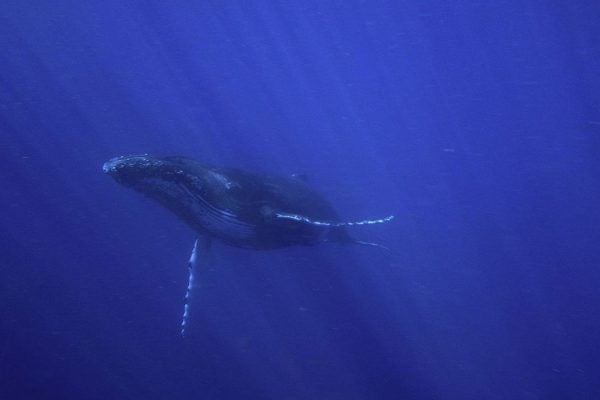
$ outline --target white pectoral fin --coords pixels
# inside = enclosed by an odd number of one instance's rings
[[[188,284],[185,297],[184,311],[182,316],[181,331],[182,336],[185,336],[186,328],[187,327],[190,310],[190,306],[193,296],[193,290],[195,286],[195,280],[199,270],[205,269],[208,265],[210,257],[210,238],[202,236],[196,239],[188,264]]]
[[[292,220],[309,224],[318,226],[322,226],[341,227],[345,226],[366,225],[384,223],[390,221],[395,217],[392,215],[379,219],[366,220],[351,222],[340,222],[320,221],[312,219],[302,215],[296,214],[277,212],[275,214],[276,218]]]
[[[275,212],[275,218],[285,219],[299,222],[321,227],[330,227],[334,228],[351,226],[379,224],[391,221],[395,217],[392,215],[384,217],[385,218],[348,222],[336,222],[315,220],[302,215],[289,213]],[[389,251],[391,250],[387,247],[376,243],[362,241],[354,239],[348,236],[343,236],[343,240],[341,242],[358,244],[359,245],[379,248]],[[340,241],[338,237],[338,240],[331,240],[334,241]]]

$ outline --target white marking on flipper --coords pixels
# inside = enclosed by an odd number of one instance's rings
[[[364,225],[384,223],[392,220],[395,217],[392,215],[379,219],[358,221],[354,222],[332,222],[313,220],[307,217],[300,215],[296,214],[280,213],[275,213],[277,218],[293,220],[319,226],[327,226],[338,227],[345,226]]]
[[[186,291],[184,309],[181,326],[181,335],[185,336],[186,329],[188,321],[190,309],[190,304],[192,297],[192,290],[194,287],[195,276],[198,270],[201,266],[201,264],[208,264],[210,244],[210,239],[206,237],[201,237],[195,240],[193,249],[188,262],[188,285]]]

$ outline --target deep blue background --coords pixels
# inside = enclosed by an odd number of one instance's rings
[[[290,1],[54,2],[5,0],[0,9],[0,398],[18,399],[600,399],[600,53],[600,3],[596,1],[413,2],[399,1]],[[383,243],[394,250],[392,255],[374,249],[331,245],[255,253],[216,245],[213,269],[202,276],[186,339],[178,333],[193,233],[159,206],[122,188],[101,173],[101,164],[111,156],[143,152],[181,154],[215,163],[283,174],[304,173],[348,220],[396,214],[393,223],[352,229],[357,238]]]

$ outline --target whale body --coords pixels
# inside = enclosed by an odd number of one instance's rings
[[[273,249],[297,245],[314,245],[324,242],[351,243],[377,245],[352,239],[344,228],[349,225],[384,222],[390,219],[349,222],[341,221],[331,204],[299,177],[293,176],[288,177],[204,164],[189,158],[174,156],[129,155],[114,158],[104,163],[103,170],[117,182],[151,198],[170,210],[202,237],[214,238],[233,246],[260,250]]]
[[[352,239],[345,230],[346,226],[382,223],[391,220],[393,215],[382,219],[353,222],[341,221],[330,203],[297,176],[286,177],[208,165],[188,158],[176,156],[153,156],[144,154],[117,157],[105,162],[102,169],[118,183],[139,192],[163,205],[193,229],[197,236],[188,264],[188,282],[180,333],[185,336],[198,272],[207,268],[210,262],[210,247],[212,239],[217,239],[232,246],[260,250],[274,249],[297,245],[308,246],[326,242],[351,243],[386,248],[378,244]]]

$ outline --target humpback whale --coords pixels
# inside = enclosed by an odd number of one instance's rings
[[[102,170],[120,184],[135,190],[163,205],[189,226],[198,235],[189,263],[189,279],[182,328],[183,335],[187,319],[189,303],[196,271],[201,265],[206,263],[211,240],[216,239],[235,247],[262,250],[274,249],[298,245],[310,246],[325,242],[356,244],[386,248],[378,244],[360,241],[353,238],[346,231],[347,226],[382,223],[391,220],[393,216],[377,219],[352,222],[342,221],[328,201],[309,186],[301,176],[286,177],[204,164],[192,159],[178,156],[155,156],[144,154],[116,157],[104,163]]]

